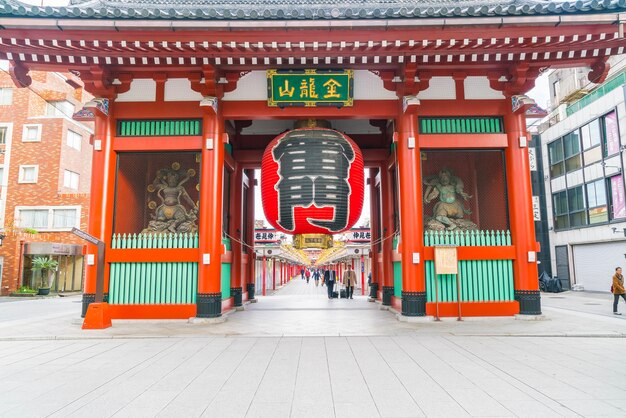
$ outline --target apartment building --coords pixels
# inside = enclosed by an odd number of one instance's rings
[[[3,63],[0,68],[0,230],[4,238],[0,248],[1,294],[5,296],[23,286],[37,288],[37,272],[32,270],[32,259],[37,256],[50,256],[59,262],[52,286],[52,291],[64,292],[81,290],[83,278],[83,242],[70,232],[73,227],[87,228],[92,148],[90,141],[92,129],[88,124],[73,120],[72,116],[90,97],[83,91],[81,82],[74,75],[49,72],[31,72],[32,84],[26,88],[17,88],[12,81],[7,64]]]
[[[596,85],[586,81],[586,69],[556,71],[550,75],[551,96],[554,103],[558,103],[549,117],[544,130],[540,136],[543,169],[545,185],[545,203],[548,223],[552,273],[560,278],[565,288],[573,286],[586,290],[608,292],[615,267],[619,266],[626,267],[626,208],[624,174],[626,159],[626,57],[618,56],[611,59],[611,71],[604,84]]]

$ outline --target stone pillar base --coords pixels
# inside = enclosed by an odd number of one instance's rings
[[[240,287],[231,287],[230,289],[230,293],[233,297],[234,307],[238,307],[242,306],[242,288]]]
[[[369,297],[375,299],[377,299],[378,287],[378,283],[371,283],[370,286],[370,293]]]
[[[246,285],[246,289],[248,293],[248,299],[253,300],[255,297],[255,284],[253,283],[247,283]]]
[[[222,323],[226,322],[226,317],[224,316],[221,316],[217,317],[195,317],[189,318],[188,323],[193,324],[215,324]]]
[[[402,291],[402,315],[412,317],[421,317],[426,316],[426,292],[408,292]]]
[[[394,293],[394,286],[383,286],[382,289],[382,305],[386,306],[390,306],[391,305],[392,297]]]
[[[95,302],[95,294],[90,294],[84,293],[82,296],[82,305],[81,318],[85,318],[88,308],[90,304]],[[103,296],[103,302],[109,303],[108,302],[108,293],[104,293]]]
[[[540,291],[536,290],[515,290],[514,293],[515,300],[519,302],[520,308],[520,315],[541,315]]]
[[[221,309],[222,301],[222,297],[221,293],[197,293],[197,311],[196,318],[216,318],[222,316]]]

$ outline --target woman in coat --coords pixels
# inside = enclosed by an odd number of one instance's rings
[[[612,285],[611,289],[614,296],[613,311],[614,315],[623,315],[618,312],[617,308],[620,295],[626,302],[626,291],[624,287],[624,280],[621,267],[617,267],[614,272],[616,272],[612,279]]]

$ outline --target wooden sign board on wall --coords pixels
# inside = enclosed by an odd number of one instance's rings
[[[458,264],[457,247],[449,246],[434,246],[434,252],[435,272],[437,275],[446,274],[458,274]]]

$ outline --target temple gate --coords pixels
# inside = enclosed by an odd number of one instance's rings
[[[254,194],[263,151],[271,139],[301,120],[324,119],[353,139],[362,150],[371,194],[372,297],[398,308],[404,316],[434,315],[434,285],[439,279],[441,316],[456,316],[459,297],[464,316],[540,314],[536,253],[528,160],[526,117],[541,111],[525,94],[543,71],[552,66],[591,66],[590,81],[601,82],[608,72],[607,57],[624,52],[623,18],[626,7],[621,0],[565,2],[531,1],[493,1],[478,8],[474,2],[449,1],[436,8],[392,2],[379,9],[357,4],[316,8],[304,1],[295,8],[272,5],[189,4],[182,0],[165,10],[147,0],[127,5],[118,2],[87,0],[68,7],[39,7],[3,0],[0,57],[10,60],[13,79],[19,86],[29,86],[29,70],[71,71],[85,81],[85,88],[98,98],[74,116],[95,121],[94,148],[89,233],[106,243],[104,301],[95,300],[97,264],[88,262],[82,313],[97,301],[110,318],[161,318],[216,317],[254,297]],[[352,92],[338,100],[316,100],[306,75],[347,69],[354,73]],[[434,246],[457,245],[462,279],[460,295],[446,276],[436,277],[433,267]],[[268,84],[268,77],[285,71],[306,76],[301,84]],[[285,257],[279,267],[288,272],[299,260]],[[88,254],[95,254],[96,246],[88,245]]]

